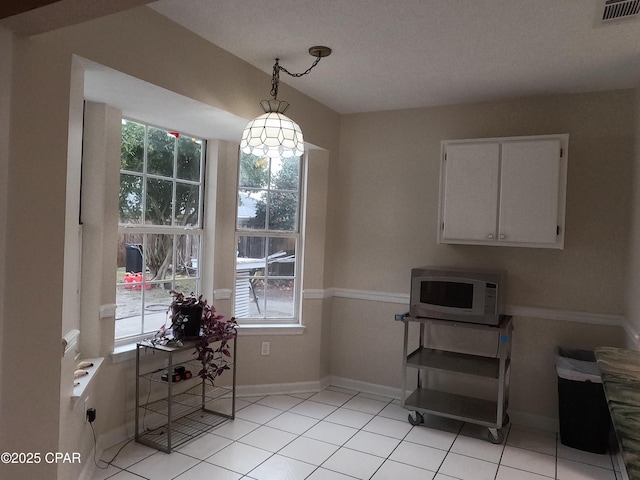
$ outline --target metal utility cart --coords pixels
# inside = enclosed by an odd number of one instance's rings
[[[493,443],[502,443],[505,438],[501,428],[510,422],[507,414],[511,345],[513,325],[511,316],[501,316],[500,325],[494,326],[419,317],[413,317],[408,314],[396,315],[396,320],[404,322],[404,336],[402,406],[410,411],[408,418],[411,425],[418,425],[424,422],[423,414],[431,414],[459,420],[488,427],[488,439]],[[491,332],[497,336],[498,346],[495,356],[483,356],[425,347],[425,330],[428,325],[441,325],[457,329],[473,329]],[[482,378],[495,383],[496,397],[495,401],[472,397],[429,388],[429,372],[437,372],[460,376],[461,381],[466,376]],[[410,324],[419,324],[419,344],[415,350],[408,352]],[[411,393],[407,378],[410,370],[417,370],[417,386]]]
[[[136,388],[135,437],[136,441],[168,453],[178,446],[210,430],[235,416],[235,400],[237,337],[228,343],[232,353],[232,359],[228,364],[231,370],[220,377],[221,386],[214,386],[208,381],[197,376],[202,366],[193,353],[195,349],[195,340],[185,341],[183,346],[179,347],[156,345],[146,342],[138,343],[136,351]],[[192,377],[175,381],[172,377],[177,368],[183,367],[192,373]]]

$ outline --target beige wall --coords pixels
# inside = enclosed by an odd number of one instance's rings
[[[632,175],[634,188],[630,211],[630,227],[628,264],[626,294],[626,304],[625,317],[630,327],[631,335],[638,335],[640,331],[640,297],[638,293],[640,289],[640,89],[636,89],[636,94],[634,106],[635,119],[634,124],[635,141],[634,164]],[[626,343],[629,348],[637,349],[639,345],[637,341],[632,338]]]
[[[7,30],[0,28],[0,64],[4,66],[0,70],[0,252],[4,254],[6,246],[7,206],[7,188],[9,157],[10,113],[13,54],[13,34]],[[5,255],[0,253],[0,366],[2,361],[3,353],[2,341],[3,335],[4,301],[5,279]],[[2,409],[2,369],[0,369],[0,412]]]
[[[399,303],[393,304],[353,298],[333,298],[330,369],[333,375],[399,388],[402,356],[401,329],[394,325],[393,314],[407,311],[400,294],[409,294],[410,268],[430,264],[498,268],[508,270],[507,303],[510,307],[531,307],[558,311],[558,320],[515,318],[512,409],[551,418],[557,415],[552,351],[556,345],[589,348],[599,344],[623,345],[623,330],[617,326],[598,326],[560,321],[567,312],[584,312],[602,316],[605,324],[624,313],[624,292],[634,156],[634,91],[621,91],[604,93],[542,97],[494,103],[348,115],[342,118],[340,161],[331,177],[336,198],[331,213],[332,225],[330,240],[333,270],[332,285],[350,296],[350,290],[396,294]],[[546,134],[569,133],[568,191],[565,250],[559,250],[436,244],[440,151],[440,140],[453,139]]]
[[[349,115],[342,119],[340,163],[332,179],[336,187],[331,244],[334,287],[366,290],[408,293],[410,268],[429,264],[481,266],[506,269],[509,275],[507,302],[512,305],[533,306],[611,314],[623,314],[624,287],[634,142],[633,111],[634,91],[536,98],[507,102]],[[440,140],[452,139],[544,134],[569,132],[568,183],[565,250],[561,251],[543,249],[440,245],[436,244]]]
[[[1,377],[0,445],[2,451],[56,451],[60,448],[83,453],[85,464],[91,444],[82,402],[71,403],[64,391],[62,380],[60,357],[63,328],[75,324],[62,313],[79,311],[72,283],[66,282],[78,267],[77,261],[65,264],[65,244],[69,244],[66,206],[80,197],[74,179],[80,174],[68,162],[69,152],[80,151],[69,113],[82,106],[72,99],[72,56],[77,55],[247,119],[259,114],[258,101],[267,94],[270,77],[147,8],[141,8],[27,39],[18,38],[6,55],[14,57],[11,97],[3,96],[2,113],[7,112],[4,100],[11,100],[8,173],[7,177],[7,219],[0,217],[7,230],[6,245],[2,245],[4,296],[13,300],[2,305],[2,368],[19,368],[21,374]],[[325,317],[321,301],[312,300],[305,313],[307,327],[302,335],[272,338],[272,354],[267,363],[259,354],[259,337],[246,338],[238,381],[262,383],[319,380],[322,371],[320,347]],[[124,435],[124,423],[131,420],[133,393],[133,361],[111,364],[109,357],[86,394],[98,412],[95,428],[98,435],[120,430]],[[339,115],[289,87],[282,85],[281,93],[293,106],[292,114],[301,125],[308,141],[327,150],[321,157],[320,173],[328,171],[327,164],[337,159]],[[235,178],[238,145],[227,145],[226,157],[220,154],[218,175],[221,187],[217,193],[225,212],[216,225],[224,232],[232,232],[235,194],[226,177]],[[75,478],[84,465],[61,469],[58,474],[55,465],[43,464],[26,467],[0,466],[0,478]],[[231,288],[235,244],[216,243],[216,281],[220,288]],[[314,228],[317,235],[323,237],[326,194],[321,188],[328,183],[325,172],[313,197],[318,200],[314,219],[323,218]],[[82,341],[87,351],[104,350],[104,338]],[[313,261],[309,268],[315,272],[311,285],[324,285],[323,271]],[[323,258],[324,240],[314,239],[311,254]],[[94,305],[82,305],[91,317],[105,299],[95,295]],[[109,318],[97,328],[86,330],[104,334]],[[220,313],[230,316],[230,302],[222,303]],[[7,85],[4,68],[0,84]],[[2,45],[12,45],[2,35]]]

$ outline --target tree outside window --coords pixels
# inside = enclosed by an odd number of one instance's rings
[[[169,290],[174,289],[189,293],[198,293],[200,280],[198,265],[201,252],[203,199],[204,141],[178,132],[166,130],[123,119],[122,130],[120,183],[117,288],[116,339],[130,339],[157,330],[165,321],[167,307],[171,300]]]
[[[299,230],[301,202],[301,157],[269,159],[241,153],[239,165],[239,173],[237,227],[237,249],[235,311],[236,317],[263,321],[293,321],[297,316],[299,244],[300,239]]]

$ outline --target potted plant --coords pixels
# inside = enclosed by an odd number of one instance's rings
[[[230,368],[231,353],[229,349],[229,341],[235,339],[237,324],[235,318],[225,321],[223,316],[217,314],[214,306],[209,304],[201,295],[196,297],[192,292],[188,297],[180,292],[172,290],[170,292],[174,299],[170,305],[166,315],[172,320],[169,326],[163,325],[150,342],[154,344],[177,346],[182,346],[185,340],[196,340],[195,346],[197,357],[202,366],[197,376],[210,381],[213,385],[217,376]],[[167,336],[171,333],[172,337]]]
[[[170,305],[168,310],[171,320],[171,327],[174,339],[182,341],[182,340],[200,337],[201,326],[206,307],[210,309],[207,302],[201,295],[197,297],[192,293],[188,296],[171,289],[170,293],[174,298]]]

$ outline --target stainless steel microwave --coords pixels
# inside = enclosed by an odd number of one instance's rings
[[[498,270],[476,270],[442,267],[425,267],[412,269],[411,279],[410,316],[492,325],[497,325],[500,321],[500,316],[504,313],[506,278],[506,272]]]

